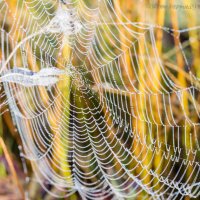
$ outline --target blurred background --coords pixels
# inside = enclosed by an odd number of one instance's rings
[[[120,15],[119,8],[123,11],[124,15],[132,22],[141,22],[149,24],[155,24],[158,28],[154,28],[155,42],[160,57],[168,75],[172,81],[183,88],[187,88],[194,84],[197,89],[199,86],[200,70],[200,37],[198,29],[191,28],[200,26],[200,2],[193,0],[112,0],[112,4],[116,11]],[[45,192],[39,184],[33,181],[27,182],[27,174],[23,165],[26,165],[28,172],[28,176],[34,179],[34,174],[30,162],[20,157],[20,147],[22,143],[19,133],[13,122],[12,117],[7,105],[1,107],[3,113],[0,117],[0,200],[19,200],[24,198],[26,192],[28,192],[30,199],[37,200],[44,199],[46,200],[55,199]],[[29,27],[29,20],[17,15],[22,10],[24,14],[28,11],[26,5],[30,6],[29,11],[34,14],[36,20],[40,13],[40,8],[38,2],[43,2],[47,8],[57,4],[52,0],[48,1],[42,0],[4,0],[0,2],[1,9],[0,20],[2,29],[7,31],[12,30],[13,23],[18,23],[10,16],[14,13],[15,18],[23,19],[23,27]],[[200,139],[199,131],[199,127],[191,127],[186,133],[187,137],[184,137],[179,144],[182,149],[196,148],[196,140]],[[150,81],[145,72],[144,68],[137,68],[137,74],[146,79],[147,85],[140,85],[136,83],[135,87],[142,92],[148,87],[153,91],[161,90],[156,80]],[[181,105],[177,104],[176,96],[170,95],[173,110],[176,123],[182,125],[186,124],[185,115],[182,111]],[[184,94],[183,101],[184,109],[187,113],[187,117],[194,123],[199,123],[199,115],[191,107],[190,95]],[[158,154],[150,166],[148,164],[149,169],[156,169],[162,162],[161,155]],[[174,30],[185,29],[189,31],[184,31],[178,35],[175,32],[168,30],[168,33],[159,27],[166,27]],[[158,135],[154,135],[155,138],[164,142],[164,129],[161,129]],[[198,89],[195,93],[195,102],[199,110],[200,96]],[[24,37],[22,29],[17,34],[13,34],[18,42]],[[168,144],[173,145],[173,141],[169,139],[173,131],[169,128],[165,132],[168,136]],[[153,71],[161,81],[161,74],[155,63]],[[185,180],[191,173],[194,170],[191,166],[186,169]],[[80,195],[77,193],[66,199],[74,200],[81,199]],[[97,2],[84,0],[88,6],[95,7]],[[176,169],[179,170],[179,163],[171,174],[171,179],[176,178]],[[134,199],[149,199],[145,192]],[[190,159],[199,163],[200,159],[200,153],[194,159],[191,154]],[[159,121],[158,112],[155,107],[153,114],[154,118]],[[140,111],[147,109],[143,104],[145,100],[141,100]],[[128,32],[121,27],[123,33],[132,39]],[[144,124],[137,124],[138,129],[144,129]],[[116,35],[119,40],[124,40],[117,31]],[[5,3],[7,4],[10,11],[5,13]],[[47,11],[50,13],[54,13],[56,6],[51,9]],[[190,71],[197,78],[191,80]],[[109,44],[108,36],[101,34],[105,37],[105,41]],[[118,53],[118,50],[111,46],[112,51]],[[2,54],[3,48],[0,49],[0,61],[2,58]],[[147,176],[144,182],[147,182],[152,178]],[[191,136],[191,144],[186,143],[185,140],[189,140]],[[122,15],[120,21],[125,22],[126,20]],[[133,66],[130,66],[129,71],[131,76]],[[145,160],[152,159],[150,153]],[[3,47],[3,35],[1,35],[1,44]],[[72,61],[78,65],[79,59]],[[5,88],[1,87],[1,93],[3,94]],[[159,103],[161,108],[163,105],[162,99]],[[158,173],[162,172],[162,167],[159,167]],[[130,60],[130,54],[127,54],[127,60]],[[139,145],[136,150],[139,152],[141,147]],[[123,79],[126,80],[126,75],[123,73]],[[170,165],[172,166],[174,162],[170,162],[169,167],[170,172]],[[200,180],[199,174],[195,180]],[[190,199],[189,196],[185,196],[184,199]],[[170,90],[163,82],[164,87]],[[0,101],[5,101],[5,96]],[[133,125],[139,122],[133,121]],[[59,59],[58,53],[55,58]],[[156,190],[160,187],[158,183]],[[43,23],[42,18],[39,23]],[[186,151],[182,156],[186,156]],[[145,171],[142,176],[146,176]],[[184,52],[185,58],[183,56],[182,51]],[[66,59],[70,56],[65,55]],[[28,59],[32,60],[31,55]],[[121,85],[120,81],[116,84]],[[134,141],[129,140],[130,144]],[[157,183],[151,183],[152,186]],[[4,18],[5,14],[8,17]],[[121,49],[125,48],[122,45]],[[155,131],[152,127],[152,132]],[[11,41],[10,48],[12,48]],[[194,133],[197,134],[193,137]]]

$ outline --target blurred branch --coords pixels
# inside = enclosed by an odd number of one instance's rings
[[[24,197],[25,194],[22,186],[17,175],[17,173],[14,167],[14,165],[11,157],[9,151],[8,151],[4,142],[1,136],[0,139],[0,146],[2,147],[4,154],[9,166],[13,179],[13,180],[16,185],[17,186],[22,198],[25,199],[25,195]]]

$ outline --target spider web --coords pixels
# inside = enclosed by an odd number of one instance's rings
[[[15,9],[8,1],[0,1],[1,25],[1,79],[4,89],[1,97],[7,99],[1,103],[2,113],[7,111],[6,104],[8,104],[14,122],[20,134],[23,145],[21,157],[30,161],[36,178],[27,177],[27,181],[38,181],[46,191],[57,198],[68,197],[77,191],[83,199],[131,199],[140,196],[145,199],[180,199],[186,196],[196,198],[200,195],[199,136],[199,80],[192,71],[180,41],[179,46],[179,51],[184,61],[185,68],[182,72],[188,75],[184,85],[175,81],[173,74],[176,68],[168,68],[159,55],[156,44],[155,31],[160,28],[169,38],[176,34],[179,39],[181,34],[193,30],[198,31],[198,26],[191,29],[176,30],[140,22],[132,22],[109,0],[97,1],[95,8],[88,5],[82,0],[73,1],[17,0]]]

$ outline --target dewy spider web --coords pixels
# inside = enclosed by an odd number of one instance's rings
[[[199,89],[198,78],[193,74],[180,43],[180,51],[187,67],[186,73],[188,78],[185,87],[173,80],[173,70],[167,68],[160,58],[156,47],[155,34],[155,29],[162,29],[169,37],[173,34],[180,34],[191,30],[174,30],[149,24],[135,23],[128,20],[121,10],[117,12],[110,0],[97,1],[95,8],[91,8],[82,0],[73,1],[19,0],[16,3],[16,10],[11,7],[9,1],[0,1],[1,21],[1,80],[5,92],[1,95],[2,99],[7,98],[1,105],[4,113],[8,103],[14,123],[18,129],[23,145],[23,152],[21,156],[31,161],[35,178],[28,181],[38,181],[46,191],[56,197],[67,197],[78,191],[82,199],[126,199],[140,196],[145,199],[180,199],[187,195],[194,198],[200,196],[199,134],[199,120],[200,116],[198,103]],[[9,31],[7,24],[13,23]],[[157,69],[161,77],[157,77]],[[198,26],[191,29],[198,30]]]

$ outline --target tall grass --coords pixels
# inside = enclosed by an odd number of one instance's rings
[[[147,108],[145,103],[147,98],[145,91],[149,88],[155,93],[161,89],[159,82],[162,82],[160,65],[155,61],[153,70],[149,70],[150,76],[158,78],[147,83],[144,81],[149,79],[145,70],[145,64],[142,55],[145,55],[145,38],[140,37],[137,52],[139,56],[138,64],[139,66],[138,71],[139,83],[136,88],[144,95],[136,95],[136,99],[131,95],[129,100],[131,109],[135,114],[137,106],[137,115],[141,117],[141,120],[132,117],[132,130],[137,129],[141,143],[133,139],[133,147],[132,151],[135,156],[139,158],[142,162],[132,174],[138,175],[148,187],[154,187],[155,190],[162,190],[161,185],[156,177],[151,183],[152,177],[148,171],[160,167],[156,171],[159,175],[162,171],[162,165],[160,166],[160,162],[162,162],[162,151],[158,151],[151,164],[152,154],[149,152],[146,156],[147,149],[142,145],[151,141],[150,140],[144,114]],[[152,17],[152,21],[156,24],[160,26],[170,25],[175,31],[181,28],[181,24],[178,15],[177,10],[171,6],[168,11],[159,5],[167,4],[166,0],[159,0],[155,1],[158,5],[155,10],[145,9],[152,1],[142,1],[130,0],[126,2],[121,0],[113,1],[115,10],[119,17],[118,22],[125,22],[120,12],[120,8],[131,21],[145,21],[146,16]],[[180,85],[184,88],[188,87],[188,83],[192,78],[185,68],[185,61],[182,53],[179,49],[182,43],[180,35],[173,34],[173,40],[168,42],[174,47],[168,51],[167,47],[164,45],[166,41],[165,35],[163,29],[156,29],[155,32],[157,52],[161,59],[163,57],[163,62],[174,82]],[[21,145],[21,140],[14,126],[9,112],[5,112],[0,119],[0,156],[5,158],[9,166],[11,175],[14,183],[24,198],[24,191],[13,163],[12,156],[19,163],[21,163],[18,152],[14,151],[17,145]],[[69,88],[71,83],[70,77],[65,76],[61,82],[57,85],[62,94],[56,100],[54,110],[49,111],[48,116],[51,126],[59,130],[57,121],[62,121],[61,126],[69,131],[70,106],[69,102],[70,98]],[[54,154],[55,162],[61,167],[51,166],[59,173],[66,178],[67,181],[72,184],[70,163],[65,160],[69,153],[67,148],[65,152],[61,152],[62,145],[72,145],[70,143],[66,144],[62,144],[62,137],[68,137],[68,132],[60,133],[56,137]],[[122,76],[129,91],[135,92],[129,81],[126,81],[128,72],[130,79],[134,81],[135,79],[131,55],[127,49],[126,45],[128,45],[127,39],[132,40],[131,36],[124,37],[127,33],[123,26],[119,26],[118,37],[122,44],[120,47],[124,53],[124,60],[126,64],[126,71],[123,65],[121,66]],[[189,32],[185,47],[189,46],[192,52],[185,52],[193,56],[193,61],[190,67],[193,73],[200,79],[200,42],[193,42],[193,38],[198,40],[199,36],[197,31],[193,30]],[[181,96],[185,113],[190,118],[197,119],[197,116],[193,116],[190,111],[191,96],[187,91]],[[159,123],[159,116],[157,110],[158,103],[161,111],[163,106],[161,100],[155,96],[151,98],[152,103],[152,119]],[[185,149],[191,149],[190,144],[184,142],[190,140],[192,128],[183,120],[181,125],[188,126],[184,137],[182,143]],[[58,56],[58,69],[65,65],[64,61],[69,59],[71,53],[68,46],[63,49],[62,58]],[[190,18],[186,19],[188,28],[198,25],[197,16],[195,10],[189,10]],[[28,59],[30,69],[38,71],[40,66],[36,63],[33,67],[32,55],[34,50],[27,43],[25,47],[29,50]],[[48,93],[44,88],[40,88],[40,93],[43,105],[48,105],[49,98]],[[113,123],[105,106],[102,113],[107,121],[106,127],[111,127]],[[153,137],[159,141],[164,141],[164,133],[160,132],[156,135],[156,128],[151,129]],[[116,141],[114,136],[115,128],[113,127],[107,135],[110,141],[114,140],[116,144],[116,149],[120,148],[120,144]],[[6,0],[12,13],[16,12],[17,0]],[[8,176],[9,172],[4,165],[0,163],[0,173],[1,177]],[[13,36],[16,41],[20,40],[20,35],[24,34],[19,29],[15,29],[17,30]],[[114,159],[115,168],[119,171],[121,167],[117,159]],[[100,82],[94,71],[93,80],[97,86]],[[83,102],[79,103],[76,99],[75,103],[80,107],[84,108],[87,106]],[[190,165],[187,170],[187,177],[189,177],[193,169]],[[12,23],[9,19],[5,23],[10,30]],[[180,109],[174,103],[173,110],[179,112]],[[100,90],[97,95],[102,96],[106,91]],[[167,3],[171,5],[175,4],[175,0],[171,0]],[[142,199],[146,194],[145,192],[136,199]],[[131,169],[138,163],[131,163],[129,167]],[[80,195],[76,194],[71,199],[78,199]],[[172,55],[172,61],[167,59],[169,55]],[[84,113],[79,113],[79,118],[83,117]],[[24,24],[28,26],[28,20],[25,20]],[[39,189],[33,198],[37,198]],[[175,95],[171,95],[171,99],[176,98]],[[35,186],[31,186],[28,190],[32,190]],[[80,169],[86,172],[90,169]],[[183,0],[187,4],[191,1]],[[151,44],[150,42],[147,44],[150,49]],[[10,40],[10,48],[12,48],[12,43]],[[196,86],[200,87],[197,80]],[[22,64],[19,58],[19,66]],[[108,91],[114,94],[116,94],[111,90]],[[0,60],[2,54],[0,49]],[[199,96],[196,100],[198,104]],[[86,100],[90,103],[90,98]],[[171,134],[169,129],[167,134]],[[142,166],[146,167],[145,171]],[[106,102],[102,102],[107,106]],[[32,134],[31,130],[28,134]],[[194,159],[191,155],[190,159]],[[146,13],[141,11],[146,10]],[[16,18],[21,17],[16,15]],[[151,53],[153,57],[153,52],[149,52]]]

